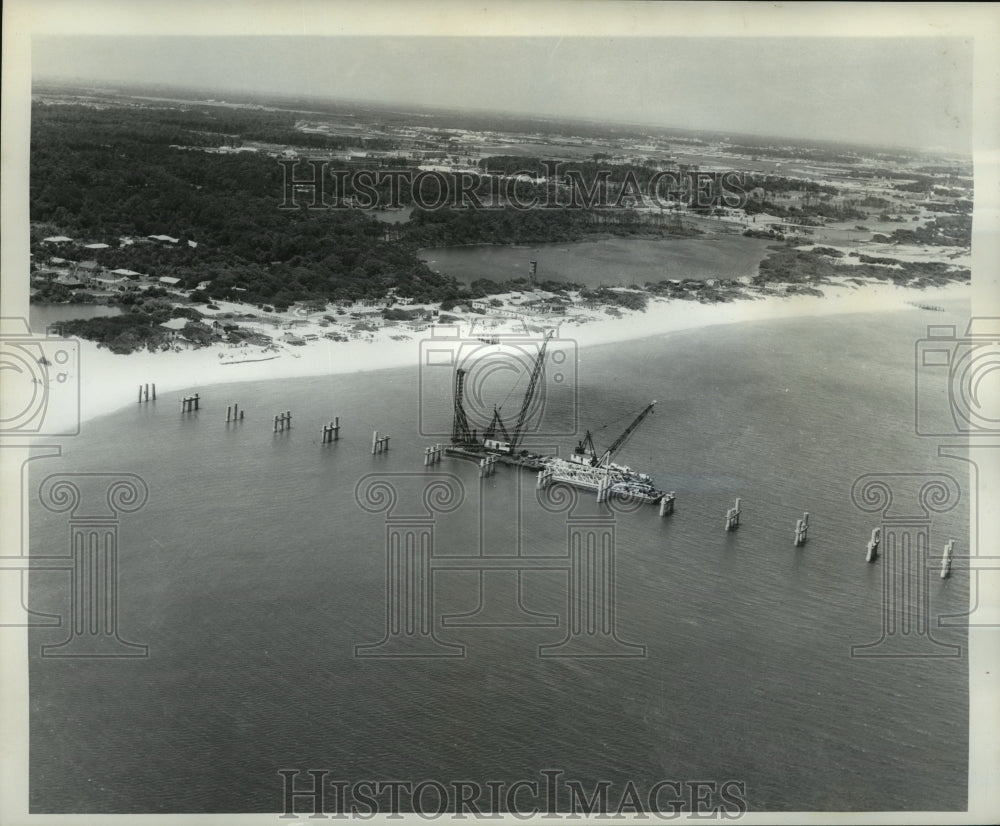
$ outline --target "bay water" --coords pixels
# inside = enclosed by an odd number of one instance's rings
[[[969,309],[953,303],[944,313],[861,314],[720,326],[580,349],[575,389],[545,410],[559,434],[543,440],[567,452],[587,427],[602,450],[645,403],[659,403],[616,457],[677,493],[676,513],[661,519],[652,505],[614,516],[616,629],[620,641],[646,647],[643,657],[540,658],[538,647],[562,641],[567,629],[567,572],[443,570],[434,573],[434,634],[445,645],[465,646],[462,658],[356,658],[355,646],[378,642],[386,634],[386,514],[359,507],[355,488],[368,475],[396,478],[401,487],[441,473],[458,479],[464,502],[434,521],[434,555],[564,556],[572,513],[539,507],[532,474],[505,466],[481,481],[473,463],[451,458],[425,469],[421,415],[450,419],[450,397],[421,402],[418,368],[200,388],[201,410],[182,415],[180,400],[191,388],[162,388],[158,399],[88,422],[60,457],[32,462],[30,494],[52,473],[130,472],[149,485],[149,503],[120,520],[119,630],[123,639],[150,646],[147,659],[79,660],[40,657],[39,647],[65,638],[66,627],[30,633],[32,812],[281,812],[284,769],[326,769],[342,780],[542,781],[541,770],[560,770],[589,790],[602,780],[648,789],[660,780],[743,781],[751,811],[964,809],[968,766],[968,662],[963,629],[932,628],[937,641],[963,647],[957,658],[852,658],[851,647],[880,639],[883,566],[865,563],[865,544],[880,518],[852,504],[851,485],[865,473],[934,471],[952,474],[967,491],[967,465],[936,456],[936,441],[914,435],[914,345],[931,322],[963,325]],[[31,507],[31,553],[67,553],[67,516]],[[31,575],[31,607],[66,615],[69,573],[39,571]],[[930,579],[930,618],[968,610],[968,574],[957,571],[949,580]],[[968,498],[933,519],[930,541],[935,558],[946,540],[968,541]],[[724,532],[724,512],[740,496],[744,515],[738,531]],[[518,621],[515,627],[442,620],[477,614]],[[793,528],[806,510],[810,519],[807,545],[793,548]],[[339,442],[321,444],[321,427],[338,415],[342,428]],[[388,453],[371,455],[372,429],[392,435]],[[247,413],[240,425],[225,424],[225,407],[236,401]],[[292,410],[292,431],[274,434],[273,415]],[[583,497],[577,515],[596,515],[598,506]]]

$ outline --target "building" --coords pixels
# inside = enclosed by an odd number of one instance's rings
[[[101,275],[97,276],[93,279],[95,284],[105,289],[112,290],[119,290],[128,284],[129,280],[128,276],[118,275],[111,273]]]
[[[181,336],[183,330],[189,322],[189,319],[180,317],[169,320],[160,324],[160,327],[167,331],[170,339],[174,340]]]
[[[103,272],[103,268],[94,260],[77,262],[73,268],[73,272],[82,283],[88,283]]]

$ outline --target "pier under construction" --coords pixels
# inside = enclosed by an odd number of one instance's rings
[[[647,404],[603,453],[598,454],[590,430],[566,459],[557,455],[533,453],[521,448],[526,422],[533,403],[543,369],[546,349],[552,336],[551,332],[545,336],[532,366],[527,389],[512,427],[508,429],[496,405],[489,423],[481,433],[471,427],[464,405],[466,370],[457,367],[454,379],[452,445],[444,451],[450,456],[477,461],[489,457],[491,461],[537,472],[539,487],[560,483],[595,492],[599,501],[603,501],[613,494],[655,504],[667,497],[672,503],[674,495],[656,488],[650,475],[612,462],[612,458],[655,407],[656,401]]]

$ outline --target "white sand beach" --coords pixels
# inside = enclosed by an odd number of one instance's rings
[[[80,341],[80,412],[82,422],[136,403],[139,384],[155,383],[158,396],[196,391],[201,387],[240,382],[360,372],[419,364],[419,342],[433,335],[469,335],[472,317],[418,332],[389,327],[372,332],[369,338],[339,342],[323,338],[297,346],[279,343],[276,349],[218,346],[154,353],[145,351],[119,356],[88,341]],[[914,304],[932,304],[941,300],[970,300],[970,284],[955,284],[933,289],[906,289],[887,284],[845,285],[835,288],[824,286],[825,296],[798,295],[708,304],[679,300],[652,299],[646,311],[622,311],[619,319],[600,312],[578,313],[555,321],[539,319],[538,327],[558,326],[560,338],[573,338],[579,347],[630,340],[715,325],[851,313],[921,312]]]

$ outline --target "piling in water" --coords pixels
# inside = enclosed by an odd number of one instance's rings
[[[804,545],[807,539],[808,523],[809,513],[805,512],[802,518],[797,521],[795,530],[794,545],[797,547]]]
[[[605,475],[598,483],[597,496],[597,502],[601,503],[607,500],[610,495],[612,484],[609,473]]]
[[[323,444],[328,444],[331,442],[336,442],[340,437],[340,416],[336,416],[333,421],[328,424],[323,425]]]
[[[726,513],[726,519],[725,528],[727,532],[736,530],[739,526],[741,513],[741,498],[736,498],[734,507],[728,509]]]
[[[274,416],[274,432],[283,432],[291,429],[291,425],[292,417],[290,411],[285,411],[287,412]]]
[[[552,484],[553,474],[553,470],[550,468],[544,468],[537,473],[536,489],[543,489],[548,487]]]
[[[339,440],[339,432],[340,428],[338,416],[334,420],[323,426],[322,442],[324,444]]]
[[[662,496],[659,503],[659,516],[662,517],[673,514],[675,501],[676,497],[675,492],[671,491]]]
[[[372,455],[385,452],[389,449],[389,435],[384,435],[380,436],[377,430],[373,431],[372,448]]]
[[[875,527],[872,532],[871,537],[867,545],[866,561],[870,563],[875,561],[878,556],[880,541],[880,527]]]
[[[945,544],[941,563],[940,576],[941,579],[948,578],[950,574],[952,561],[952,557],[954,545],[954,540],[950,540],[946,545]]]
[[[493,455],[480,459],[479,466],[479,476],[482,478],[493,475],[496,469],[497,457]]]

